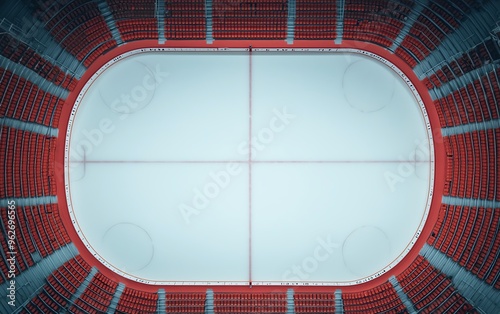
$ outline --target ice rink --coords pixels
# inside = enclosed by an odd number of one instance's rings
[[[156,284],[315,284],[348,285],[370,280],[391,268],[410,250],[423,226],[429,209],[433,183],[433,151],[427,119],[421,101],[401,74],[372,56],[350,52],[207,51],[155,52],[138,50],[108,63],[89,81],[75,105],[67,135],[68,154],[66,167],[67,195],[73,224],[84,244],[107,267],[129,279]]]

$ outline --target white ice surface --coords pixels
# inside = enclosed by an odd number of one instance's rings
[[[149,53],[129,57],[115,64],[97,79],[85,96],[84,101],[78,110],[78,115],[72,135],[72,149],[79,157],[83,156],[81,145],[87,150],[87,159],[106,160],[124,159],[129,160],[225,160],[242,158],[236,151],[236,147],[248,137],[248,96],[249,92],[248,75],[248,57],[244,55],[221,53],[216,55],[203,53],[188,56],[180,53],[169,53],[167,58],[162,53]],[[105,134],[100,142],[98,135],[90,136],[85,134],[95,134],[103,120],[110,121],[112,132]],[[165,74],[155,81],[158,85],[150,92],[146,88],[156,80],[151,79],[144,80],[158,71]],[[139,91],[134,99],[133,87],[144,88],[148,93],[145,98]],[[131,98],[130,105],[126,101],[127,96]],[[84,144],[93,143],[89,148]]]
[[[204,208],[187,223],[179,209],[180,204],[192,206],[197,189],[202,190],[209,181],[208,174],[212,172],[217,173],[225,168],[220,165],[209,165],[205,164],[187,165],[170,164],[166,165],[108,164],[95,164],[87,167],[84,179],[73,181],[71,185],[72,199],[78,223],[86,239],[99,254],[110,264],[123,271],[140,278],[161,281],[189,281],[248,280],[248,186],[248,168],[242,167],[239,175],[232,177],[231,184],[213,200],[209,199]],[[116,237],[107,240],[106,233],[118,224],[134,224],[136,228],[120,228],[125,231],[122,238]],[[138,227],[147,232],[150,241],[133,240],[138,232]],[[144,265],[150,250],[151,242],[154,252],[150,264]],[[140,233],[140,239],[148,238]]]
[[[410,241],[421,220],[426,201],[427,186],[425,182],[411,175],[392,192],[383,175],[388,171],[395,171],[398,164],[301,164],[292,166],[281,164],[259,164],[253,167],[252,209],[253,231],[253,277],[257,280],[279,280],[299,278],[303,281],[347,281],[371,275],[383,268],[403,251]],[[366,250],[369,246],[358,245],[354,250],[347,240],[351,233],[362,227],[379,228],[389,240],[389,250],[376,252],[366,257]],[[321,239],[333,245],[331,253],[323,249],[320,254],[329,256],[323,261],[317,260],[318,268],[310,272],[303,270],[304,276],[287,274],[287,271],[293,272],[293,266],[307,267],[307,260],[314,257],[314,252],[317,247],[321,247]],[[353,250],[362,266],[349,267],[344,259],[353,260]],[[349,251],[349,256],[345,257],[343,252],[343,248]]]
[[[69,176],[71,202],[80,236],[91,250],[110,268],[133,279],[161,282],[247,282],[251,279],[255,282],[324,282],[345,283],[363,279],[383,269],[404,252],[421,222],[428,199],[431,162],[426,127],[420,109],[406,84],[389,68],[365,56],[340,53],[334,54],[254,53],[252,63],[252,124],[249,118],[249,54],[237,53],[170,53],[140,53],[117,62],[96,80],[81,102],[72,127]],[[152,84],[156,86],[127,106],[124,97]],[[163,73],[156,81],[149,79],[157,71]],[[253,142],[250,168],[249,137]]]
[[[426,131],[421,112],[407,86],[398,76],[387,67],[364,56],[340,54],[318,54],[307,57],[295,54],[283,55],[271,55],[263,53],[253,56],[253,129],[256,136],[261,129],[268,127],[273,108],[281,109],[285,107],[289,113],[296,116],[282,133],[278,133],[269,148],[258,153],[256,159],[279,160],[408,160],[417,143],[427,142]],[[355,75],[349,75],[349,79],[355,81],[348,84],[350,89],[359,80],[366,84],[366,77],[370,77],[376,85],[380,93],[385,93],[384,87],[394,92],[386,106],[375,112],[362,112],[351,106],[345,96],[344,73],[351,66],[356,66]],[[374,89],[361,84],[358,89],[349,92],[359,94],[358,98],[368,101],[372,98],[378,102],[380,97],[373,97]],[[366,71],[361,71],[357,64],[374,64],[375,66],[366,67]],[[370,93],[365,94],[366,88],[370,89]]]

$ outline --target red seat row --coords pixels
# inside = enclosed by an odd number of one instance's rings
[[[127,287],[126,286],[123,292],[120,297],[118,305],[116,309],[117,313],[137,314],[156,313],[157,307],[158,298],[158,294],[154,293],[146,292]]]
[[[64,6],[60,3],[56,4],[52,8],[58,12],[50,15],[44,14],[40,14],[47,26],[46,26],[57,41],[87,67],[98,57],[106,51],[113,47],[117,46],[105,21],[101,14],[96,2],[87,0],[74,0],[71,6]],[[85,40],[82,40],[82,35],[84,35]]]
[[[327,2],[319,0],[308,1],[300,0],[296,2],[296,14],[294,34],[294,38],[298,40],[305,39],[329,39],[333,40],[337,37],[336,28],[336,2]]]
[[[121,34],[122,39],[126,42],[135,40],[154,39],[158,39],[158,24],[157,19],[153,18],[132,19],[117,21],[116,24]]]
[[[451,81],[464,75],[465,74],[482,67],[483,65],[491,63],[495,60],[500,59],[500,54],[496,47],[496,43],[491,39],[487,39],[486,41],[478,45],[466,52],[456,59],[438,69],[430,76],[423,80],[424,84],[430,89],[441,86],[444,83]]]
[[[222,0],[215,0],[212,14],[213,18],[213,37],[216,39],[282,39],[286,38],[288,7],[287,1],[274,0],[255,2],[240,2],[230,6],[230,2]]]
[[[454,313],[459,312],[464,313],[473,309],[473,308],[459,293],[454,287],[451,281],[438,270],[433,267],[425,258],[419,255],[411,265],[402,273],[396,277],[404,291],[419,313],[440,313],[449,312]]]
[[[399,47],[395,50],[395,54],[404,61],[412,68],[414,68],[418,63],[416,58],[407,50],[400,47]]]
[[[182,40],[195,39],[206,39],[206,18],[205,1],[201,0],[193,0],[189,1],[177,0],[167,0],[165,3],[165,39],[178,39]]]
[[[463,267],[496,288],[500,288],[500,280],[494,276],[500,271],[500,258],[497,258],[499,252],[500,240],[500,236],[496,231],[500,226],[500,212],[490,208],[459,206],[448,205],[442,204],[438,220],[427,242],[447,255],[452,258]]]
[[[54,127],[58,127],[59,118],[64,101],[57,97],[40,89],[37,85],[7,70],[0,68],[0,89],[2,93],[0,96],[0,117],[7,117]]]
[[[0,146],[6,148],[3,154],[4,161],[1,166],[0,171],[0,185],[2,188],[0,191],[0,198],[49,196],[56,194],[56,186],[53,166],[54,164],[55,138],[51,138],[40,134],[28,132],[6,127],[0,128]]]
[[[206,1],[200,0],[185,1],[181,0],[167,0],[165,3],[165,13],[166,23],[175,25],[177,21],[183,24],[190,24],[186,21],[192,20],[196,24],[200,23],[197,21],[205,20],[206,15],[205,2]],[[212,5],[215,7],[215,3]],[[202,23],[205,24],[205,21]]]
[[[196,11],[200,12],[205,10],[205,0],[165,0],[165,7],[167,11],[172,11],[173,9],[177,11],[191,12]],[[217,1],[213,1],[213,5],[215,6],[216,2]],[[233,1],[228,1],[226,2],[230,3]]]
[[[204,19],[197,20],[190,22],[190,19],[181,20],[179,19],[175,21],[170,20],[166,20],[165,27],[165,39],[177,39],[181,40],[194,39],[206,39],[206,28]]]
[[[156,6],[154,1],[132,0],[123,1],[121,0],[107,0],[108,5],[111,12],[115,20],[132,20],[151,19],[156,18],[155,14]]]
[[[48,284],[44,286],[42,291],[29,302],[21,313],[39,314],[52,313],[64,308],[68,304],[68,299],[60,295],[54,288]]]
[[[205,313],[205,303],[206,297],[205,293],[185,293],[167,292],[165,296],[165,304],[167,313],[177,314],[186,313],[184,314],[199,313]]]
[[[446,175],[447,187],[443,194],[464,198],[468,198],[492,200],[500,201],[500,155],[497,149],[500,145],[500,129],[490,129],[485,131],[475,131],[470,133],[458,134],[443,138],[445,148],[448,158],[447,162],[451,171],[448,171]]]
[[[459,22],[464,18],[463,11],[456,6],[456,1],[448,0],[438,0],[430,3],[428,7],[424,8],[410,30],[409,34],[405,37],[400,46],[394,53],[400,57],[408,63],[411,67],[415,67],[418,61],[425,59],[439,45],[446,35],[452,32],[460,26]]]
[[[500,100],[500,68],[483,76],[464,87],[442,98],[438,99],[434,102],[440,121],[442,127],[449,127],[459,125],[492,120],[493,119],[498,119],[500,115],[500,110],[497,104]]]
[[[19,253],[16,257],[16,275],[34,265],[33,253],[38,252],[43,258],[71,241],[63,226],[59,215],[57,205],[51,204],[49,205],[43,205],[24,207],[17,207],[14,220],[16,228],[15,231],[16,240],[14,250]],[[1,258],[2,262],[0,263],[3,275],[0,281],[7,277],[8,271],[7,267],[8,263]],[[2,219],[4,230],[7,230],[8,217],[6,208],[2,208]],[[0,237],[4,252],[10,251],[7,245],[6,237],[1,232]]]
[[[400,298],[393,287],[389,282],[387,282],[372,289],[355,293],[344,293],[342,294],[344,310],[348,313],[352,313],[356,312],[361,313],[402,313],[406,312],[406,308],[403,304]]]
[[[299,314],[304,313],[335,313],[335,297],[334,293],[316,293],[294,292],[294,301],[295,313]]]
[[[246,293],[214,293],[214,312],[217,313],[286,313],[287,308],[286,293],[258,293],[254,294]]]
[[[14,224],[15,222],[15,244],[12,251],[8,246],[8,237],[12,234],[6,233],[7,234],[0,233],[0,239],[4,253],[8,256],[5,257],[10,258],[8,252],[14,251],[19,253],[16,257],[17,266],[15,270],[16,271],[16,275],[34,265],[34,261],[31,254],[36,251],[34,242],[29,233],[29,229],[26,224],[24,214],[22,210],[18,209],[15,213]],[[8,208],[1,208],[1,214],[3,230],[9,231],[9,227]],[[0,276],[0,282],[3,282],[8,275],[8,262],[2,258],[0,258],[0,266],[3,276]]]
[[[147,2],[138,0],[130,1],[108,0],[109,7],[117,26],[123,40],[126,42],[145,39],[158,39],[158,22],[155,11],[156,9],[154,0]]]
[[[116,290],[118,284],[100,273],[96,273],[84,291],[69,309],[69,313],[99,313],[106,312],[110,304]]]
[[[52,273],[47,279],[47,283],[43,288],[24,308],[20,313],[25,314],[29,313],[36,314],[42,314],[56,312],[61,312],[67,307],[72,296],[90,272],[91,266],[84,261],[82,257],[79,255],[66,262]]]
[[[403,40],[400,47],[396,51],[396,55],[402,48],[411,53],[411,56],[415,58],[418,62],[422,60],[431,53],[431,51],[437,46],[434,44],[428,46],[423,43],[423,38],[417,37],[413,34],[409,34]],[[427,39],[429,43],[436,39]],[[420,30],[415,30],[415,32],[420,32]],[[422,37],[424,36],[426,35],[422,35]]]
[[[17,39],[6,33],[0,34],[0,53],[5,57],[16,63],[18,63],[32,70],[42,77],[49,81],[70,91],[74,89],[78,81],[71,74],[65,74],[63,70],[49,62],[25,44]]]
[[[394,40],[399,34],[410,11],[413,4],[412,2],[406,4],[398,2],[386,0],[379,0],[370,2],[356,1],[346,3],[344,14],[344,30],[343,39],[367,41],[386,47],[392,46]]]
[[[23,208],[24,212],[26,215],[28,226],[35,241],[39,253],[44,257],[53,253],[53,252],[71,241],[65,229],[64,228],[60,229],[63,225],[58,213],[58,207],[54,204],[49,205],[42,205],[26,207]]]
[[[58,212],[57,205],[38,205],[40,206],[21,207],[17,207],[15,218],[16,226],[16,245],[15,250],[22,254],[17,256],[17,270],[23,271],[34,265],[32,254],[37,252],[43,257],[51,254],[62,246],[72,241],[70,239],[62,225]],[[8,222],[6,210],[2,209],[2,220],[4,225]],[[6,241],[1,244],[3,244],[4,252],[8,252]],[[6,268],[2,267],[3,274],[7,276]]]
[[[383,31],[384,28],[379,26],[380,33],[372,33],[373,28],[371,26],[363,30],[361,28],[349,27],[344,28],[344,34],[343,38],[347,40],[356,40],[366,42],[370,42],[378,45],[384,47],[390,47],[393,43],[394,39],[387,37],[389,35],[387,30]]]

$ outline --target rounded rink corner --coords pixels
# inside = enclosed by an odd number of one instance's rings
[[[277,48],[273,47],[197,48],[162,47],[118,48],[115,56],[99,58],[91,73],[73,94],[75,100],[67,114],[68,123],[64,143],[64,195],[67,205],[72,239],[82,255],[92,258],[105,267],[98,270],[122,276],[128,282],[156,286],[247,286],[342,287],[356,289],[372,285],[397,273],[418,254],[435,222],[440,203],[432,196],[444,186],[442,148],[442,143],[436,142],[431,125],[438,124],[428,91],[406,64],[385,50],[368,44],[363,51],[345,42],[341,48],[319,47]],[[135,75],[126,77],[131,68]]]

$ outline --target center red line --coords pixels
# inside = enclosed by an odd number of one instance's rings
[[[245,164],[249,162],[245,160],[241,161],[235,160],[234,161],[230,160],[205,160],[207,161],[201,160],[165,160],[87,160],[70,160],[70,163],[94,163],[99,164],[97,163],[112,164],[114,163],[119,164],[135,164],[133,163],[142,164],[216,164],[237,163],[241,163]]]
[[[99,164],[135,164],[133,163],[142,164],[226,164],[228,163],[251,164],[255,163],[260,164],[332,164],[344,164],[383,163],[430,163],[430,160],[413,161],[409,160],[260,160],[197,160],[121,160],[86,160],[85,158],[82,160],[71,160],[70,163]]]
[[[249,224],[249,282],[250,288],[252,285],[252,48],[250,45],[249,50],[249,139],[248,137],[249,153],[248,163],[249,171]]]

